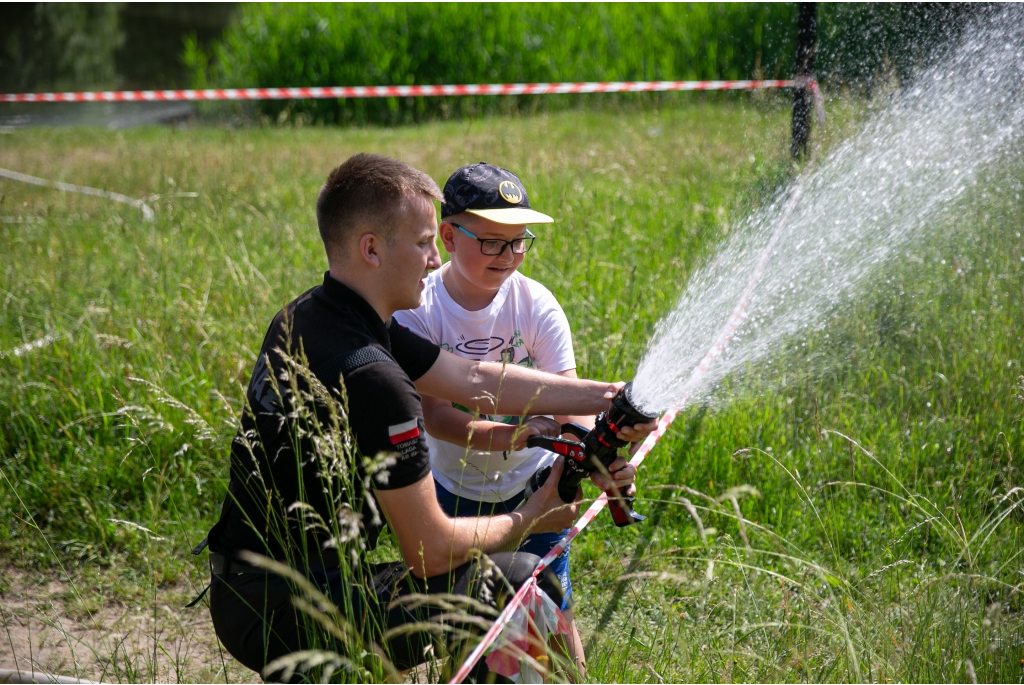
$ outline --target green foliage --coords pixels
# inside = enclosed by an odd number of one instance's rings
[[[823,80],[863,86],[869,91],[890,78],[904,83],[913,79],[917,70],[934,60],[936,52],[955,43],[959,34],[973,16],[990,10],[986,7],[964,3],[819,3],[819,49],[816,71]]]
[[[483,159],[514,169],[528,184],[533,205],[557,219],[542,230],[522,269],[551,288],[570,318],[581,375],[600,378],[631,378],[656,321],[672,308],[693,269],[711,258],[719,241],[794,173],[788,162],[788,107],[770,95],[763,99],[591,112],[564,112],[393,129],[20,130],[6,137],[0,167],[140,196],[161,192],[152,224],[131,207],[6,181],[0,182],[0,246],[8,256],[0,273],[0,503],[0,557],[42,578],[60,564],[74,578],[101,568],[120,579],[119,592],[158,607],[157,580],[183,576],[202,588],[207,570],[186,553],[213,523],[223,497],[228,457],[249,373],[267,324],[282,304],[320,280],[325,263],[314,220],[314,198],[328,170],[354,152],[367,150],[404,158],[440,180],[462,164]],[[877,277],[858,301],[760,366],[728,381],[717,405],[684,411],[641,469],[639,510],[650,523],[620,531],[604,513],[573,545],[574,593],[594,681],[892,681],[1020,680],[1022,530],[1020,456],[1024,448],[1019,294],[1024,290],[1024,224],[1019,162],[985,178],[931,227],[934,237]],[[840,138],[857,113],[838,105],[829,111],[832,134]],[[373,559],[398,558],[387,537]],[[143,526],[164,541],[112,518]]]
[[[85,85],[110,87],[118,84],[114,55],[125,41],[120,22],[121,3],[12,3],[5,6],[0,32],[0,87],[9,92],[38,88],[62,89]]]
[[[792,75],[796,12],[795,3],[488,3],[466,4],[438,3],[256,3],[242,6],[241,17],[209,52],[189,42],[183,55],[196,87],[258,87],[446,84],[770,78],[787,78]],[[908,82],[933,51],[949,44],[973,14],[987,10],[963,5],[823,3],[819,7],[817,73],[827,81],[871,88],[892,78]],[[678,96],[668,94],[614,95],[589,95],[410,98],[259,102],[258,109],[273,120],[389,124],[492,112],[532,111],[598,102],[666,102]]]
[[[747,78],[756,73],[786,74],[791,62],[792,4],[656,3],[466,3],[295,3],[245,5],[239,22],[228,30],[216,48],[212,74],[203,68],[204,60],[189,52],[196,84],[249,87],[504,83],[570,81],[711,79]],[[317,121],[391,123],[512,108],[529,110],[578,102],[580,96],[499,98],[416,98],[379,100],[268,102],[259,104],[263,112],[273,117],[300,113]]]

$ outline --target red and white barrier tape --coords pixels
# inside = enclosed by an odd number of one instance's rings
[[[462,96],[481,95],[490,96],[513,95],[636,92],[742,90],[773,88],[807,88],[818,90],[815,79],[798,78],[789,80],[747,80],[605,82],[579,82],[512,84],[367,86],[214,89],[196,90],[159,90],[0,94],[0,102],[142,102],[248,100],[329,99],[400,97]]]
[[[765,271],[769,259],[786,223],[802,193],[802,186],[797,184],[790,196],[777,225],[762,251],[747,283],[729,318],[703,359],[691,373],[683,388],[683,400],[676,406],[665,412],[659,420],[657,427],[640,446],[630,462],[638,468],[655,445],[666,432],[682,408],[689,400],[692,393],[700,384],[714,363],[725,351],[732,338],[745,317],[754,292]],[[493,644],[541,572],[551,564],[565,548],[608,504],[608,496],[603,492],[579,519],[567,535],[542,558],[532,576],[519,589],[453,677],[449,684],[461,683],[483,655],[484,651]]]

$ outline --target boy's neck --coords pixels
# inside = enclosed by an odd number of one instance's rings
[[[447,262],[441,269],[441,278],[444,286],[449,295],[459,306],[468,311],[478,311],[484,309],[490,305],[498,293],[498,290],[485,290],[474,285],[459,274]]]

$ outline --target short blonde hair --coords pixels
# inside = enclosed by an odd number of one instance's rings
[[[316,208],[319,231],[328,254],[345,247],[348,238],[360,228],[368,227],[388,242],[393,238],[395,224],[406,197],[422,195],[438,201],[444,199],[440,188],[428,175],[399,160],[371,153],[358,153],[331,171],[318,196]]]

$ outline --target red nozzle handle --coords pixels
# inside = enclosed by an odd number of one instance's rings
[[[609,494],[609,510],[612,516],[614,522],[617,527],[624,527],[638,523],[647,520],[645,516],[639,514],[632,508],[635,498],[631,497],[620,497],[616,498]]]
[[[571,459],[577,462],[583,462],[586,457],[585,448],[583,444],[579,442],[558,437],[546,436],[532,436],[527,439],[527,447],[540,447],[558,454],[564,455],[567,459]]]

